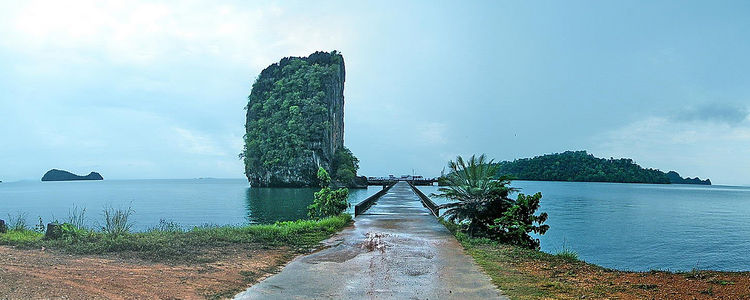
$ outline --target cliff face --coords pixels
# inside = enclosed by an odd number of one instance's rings
[[[63,170],[53,169],[44,174],[41,181],[63,181],[86,180],[103,180],[102,176],[96,172],[92,172],[85,176],[80,176]]]
[[[344,125],[344,95],[345,68],[343,58],[338,52],[316,52],[307,57],[287,57],[263,70],[254,83],[248,101],[246,120],[245,148],[243,152],[246,176],[252,186],[312,186],[317,184],[316,174],[319,166],[330,171],[334,155],[339,148],[343,147]]]

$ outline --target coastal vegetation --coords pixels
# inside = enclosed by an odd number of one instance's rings
[[[443,221],[447,228],[452,231],[467,252],[491,279],[496,286],[512,299],[737,299],[750,297],[750,279],[745,272],[726,272],[695,270],[684,272],[672,272],[660,270],[645,272],[633,272],[608,269],[579,260],[575,251],[566,248],[552,254],[528,248],[495,241],[485,238],[474,238],[461,231],[461,227],[452,222]]]
[[[265,225],[225,226],[203,226],[184,229],[180,226],[171,222],[163,221],[158,225],[144,232],[130,232],[130,224],[127,219],[133,210],[108,209],[104,210],[106,225],[99,229],[76,226],[70,223],[59,224],[61,233],[57,236],[46,236],[44,231],[37,231],[29,229],[23,216],[14,220],[6,233],[0,235],[0,245],[14,246],[25,249],[55,249],[74,254],[107,254],[126,253],[137,257],[154,261],[188,261],[200,258],[200,254],[207,249],[236,245],[251,245],[270,247],[291,247],[295,249],[307,249],[316,247],[319,242],[336,232],[351,222],[352,218],[347,214],[323,217],[316,220],[304,220],[281,222]]]
[[[710,180],[701,181],[700,179],[684,179],[677,173],[673,171],[666,173],[656,169],[648,168],[642,168],[631,159],[625,158],[616,159],[612,158],[608,159],[598,158],[584,151],[567,151],[562,153],[556,153],[529,158],[517,159],[513,161],[505,161],[498,163],[497,176],[510,176],[515,179],[524,180],[555,181],[604,182],[665,184],[676,183],[682,184],[687,183],[710,184]]]
[[[244,150],[241,156],[244,160],[246,175],[252,186],[313,186],[317,184],[316,173],[319,167],[323,167],[332,174],[333,180],[349,186],[353,185],[358,167],[358,161],[351,152],[343,146],[344,118],[344,101],[343,94],[345,74],[343,56],[335,50],[331,52],[316,52],[307,57],[287,57],[263,70],[252,86],[252,90],[248,98],[245,143]]]
[[[542,235],[549,229],[549,225],[542,224],[547,220],[547,213],[535,214],[542,196],[541,193],[530,195],[519,194],[516,200],[509,198],[510,193],[517,192],[517,189],[510,187],[510,178],[505,176],[495,178],[499,166],[492,160],[488,160],[485,155],[471,157],[466,161],[460,156],[449,163],[450,173],[443,178],[444,185],[435,196],[442,197],[449,199],[450,203],[441,205],[439,209],[446,209],[443,215],[449,221],[457,226],[459,232],[463,232],[472,237],[481,237],[534,249],[539,249],[539,240],[531,237],[530,233]]]
[[[343,146],[336,150],[331,168],[333,180],[337,186],[355,187],[366,186],[367,184],[366,178],[356,176],[359,169],[359,160],[347,147]]]
[[[318,180],[322,189],[314,194],[314,201],[308,208],[310,217],[318,219],[342,214],[349,206],[347,201],[348,195],[348,188],[341,188],[334,190],[330,187],[331,179],[326,170],[321,167],[317,173]]]
[[[59,235],[30,229],[23,218],[13,220],[15,224],[5,233],[0,233],[0,264],[4,268],[0,281],[0,294],[14,299],[48,298],[55,295],[62,295],[75,299],[101,298],[198,299],[229,299],[255,282],[280,271],[283,266],[298,255],[307,253],[319,247],[319,243],[350,223],[352,219],[348,213],[316,220],[287,221],[264,225],[230,226],[205,226],[186,228],[164,220],[152,228],[142,232],[107,230],[83,227],[67,222],[59,225]],[[124,217],[130,213],[126,210],[113,210],[111,215],[114,226],[118,221],[128,223]],[[74,219],[84,216],[79,214],[68,219]]]

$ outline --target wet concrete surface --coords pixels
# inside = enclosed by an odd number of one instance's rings
[[[353,226],[344,230],[325,242],[330,247],[315,253],[297,258],[288,264],[280,273],[270,277],[235,296],[235,299],[507,299],[491,282],[489,277],[480,270],[449,231],[432,216],[427,208],[423,207],[418,197],[405,182],[399,182],[364,214],[357,217]]]

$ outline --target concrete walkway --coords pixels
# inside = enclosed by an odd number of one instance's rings
[[[507,299],[494,286],[487,275],[481,272],[450,232],[423,207],[418,197],[405,182],[399,182],[364,214],[357,217],[353,227],[344,230],[325,242],[331,246],[321,251],[294,259],[280,273],[270,277],[235,296],[235,299],[436,299]],[[362,244],[367,240],[367,233],[381,233],[386,235],[382,238],[370,237],[371,245],[385,245],[384,249],[371,250]]]

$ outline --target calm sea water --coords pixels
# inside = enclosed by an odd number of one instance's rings
[[[541,211],[548,212],[551,229],[540,238],[543,251],[554,253],[564,248],[575,250],[581,259],[610,268],[641,271],[656,269],[674,270],[707,269],[741,271],[750,270],[750,214],[750,188],[745,187],[552,182],[514,181],[511,185],[521,188],[523,193],[543,192]],[[64,220],[73,206],[86,207],[89,226],[101,224],[103,207],[126,208],[130,206],[135,212],[132,217],[136,230],[144,230],[157,225],[162,218],[185,226],[263,223],[304,218],[315,189],[286,189],[250,188],[244,179],[196,179],[192,180],[120,180],[65,182],[20,182],[0,183],[0,219],[7,219],[8,214],[26,213],[28,222],[33,225],[41,215],[45,223],[54,220]],[[350,190],[350,203],[357,203],[382,188],[375,186],[368,189]],[[420,187],[428,195],[438,187]]]
[[[132,208],[135,213],[131,216],[135,230],[145,230],[158,224],[161,219],[174,222],[186,227],[198,226],[206,224],[231,225],[254,223],[272,223],[278,221],[295,220],[307,217],[307,206],[312,203],[313,193],[318,189],[306,188],[250,188],[245,179],[191,179],[189,180],[119,180],[52,182],[39,182],[29,181],[0,183],[0,219],[8,220],[8,214],[15,216],[19,213],[25,213],[28,221],[32,225],[38,223],[39,216],[46,222],[67,219],[70,210],[75,206],[86,209],[86,214],[89,226],[95,227],[103,221],[102,210],[107,206],[115,208]],[[356,203],[377,192],[382,187],[371,187],[367,189],[350,189],[350,203]]]
[[[522,193],[531,194],[541,191],[543,195],[540,211],[548,212],[551,229],[540,238],[542,251],[554,253],[566,248],[575,250],[583,260],[610,268],[625,270],[645,271],[654,269],[680,271],[690,270],[694,268],[719,270],[750,271],[750,187],[673,185],[514,181],[511,186],[522,188]],[[437,187],[421,187],[428,194],[436,191]]]

